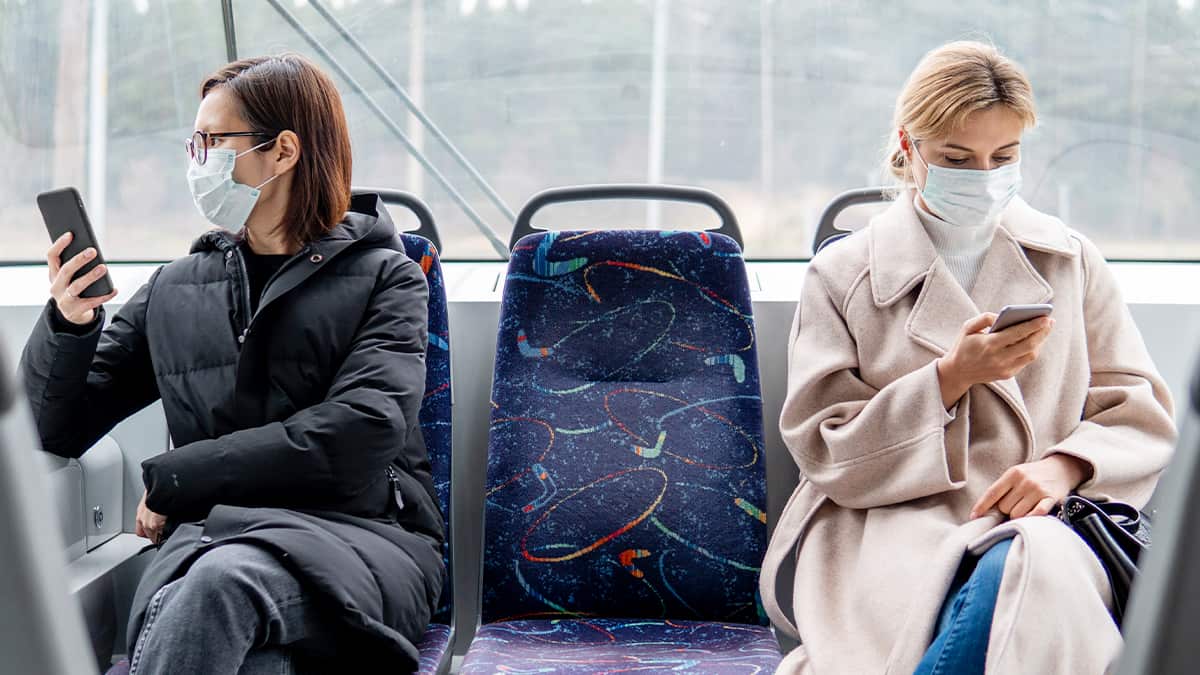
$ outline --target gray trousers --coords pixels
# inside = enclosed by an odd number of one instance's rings
[[[254,545],[234,543],[218,546],[200,556],[183,577],[164,586],[152,598],[130,662],[130,675],[156,675],[168,673],[203,673],[217,675],[287,675],[298,671],[292,661],[296,652],[288,646],[329,635],[318,619],[318,612],[296,578],[270,553]]]

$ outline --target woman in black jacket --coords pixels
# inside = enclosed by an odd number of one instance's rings
[[[59,264],[66,239],[50,248],[51,299],[22,356],[24,377],[45,450],[77,458],[119,421],[161,397],[175,449],[142,463],[145,493],[138,511],[137,532],[162,545],[136,593],[128,632],[131,673],[238,673],[260,668],[278,673],[294,655],[299,663],[323,663],[336,654],[340,669],[404,672],[417,666],[416,647],[443,585],[442,526],[417,417],[423,394],[427,288],[420,267],[405,256],[394,227],[373,196],[350,197],[351,146],[339,95],[329,78],[303,57],[287,55],[231,62],[204,81],[187,175],[198,208],[217,227],[197,239],[189,255],[159,268],[104,329],[103,301],[79,295],[104,269],[72,282],[71,277],[93,253]]]

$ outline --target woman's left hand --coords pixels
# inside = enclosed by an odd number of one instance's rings
[[[1091,469],[1083,460],[1059,453],[1054,453],[1040,460],[1015,466],[1009,469],[994,483],[988,488],[972,509],[970,519],[978,518],[994,508],[1014,519],[1029,516],[1046,515],[1088,477]]]
[[[166,524],[167,518],[150,510],[146,505],[146,492],[143,496],[137,508],[135,534],[149,539],[156,544],[161,543],[162,534]]]

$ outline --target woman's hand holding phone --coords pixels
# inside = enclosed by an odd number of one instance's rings
[[[96,256],[96,249],[89,248],[64,263],[61,259],[61,254],[70,243],[73,235],[69,232],[59,237],[51,246],[46,256],[49,268],[50,292],[62,317],[70,323],[78,325],[86,325],[95,320],[96,309],[117,295],[116,289],[106,295],[90,298],[82,297],[79,295],[93,283],[104,277],[107,271],[106,265],[98,265],[86,275],[72,281],[73,276],[86,264]]]
[[[1013,377],[1036,359],[1054,324],[1053,318],[1043,317],[1023,322],[995,333],[985,332],[996,322],[997,314],[985,313],[968,320],[963,326],[954,346],[946,355],[936,362],[943,401],[947,408],[952,407],[971,386]]]

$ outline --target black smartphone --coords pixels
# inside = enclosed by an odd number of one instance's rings
[[[86,274],[104,261],[82,200],[77,190],[73,186],[40,193],[36,199],[52,243],[67,232],[73,233],[73,238],[61,255],[60,260],[64,264],[88,248],[94,248],[97,254],[74,275],[73,280]],[[105,274],[102,278],[89,285],[79,296],[88,298],[106,295],[112,292],[113,288],[109,275]]]
[[[1049,304],[1031,304],[1029,305],[1008,305],[1002,309],[993,325],[987,332],[996,333],[1015,325],[1044,316],[1049,316],[1054,308]]]

